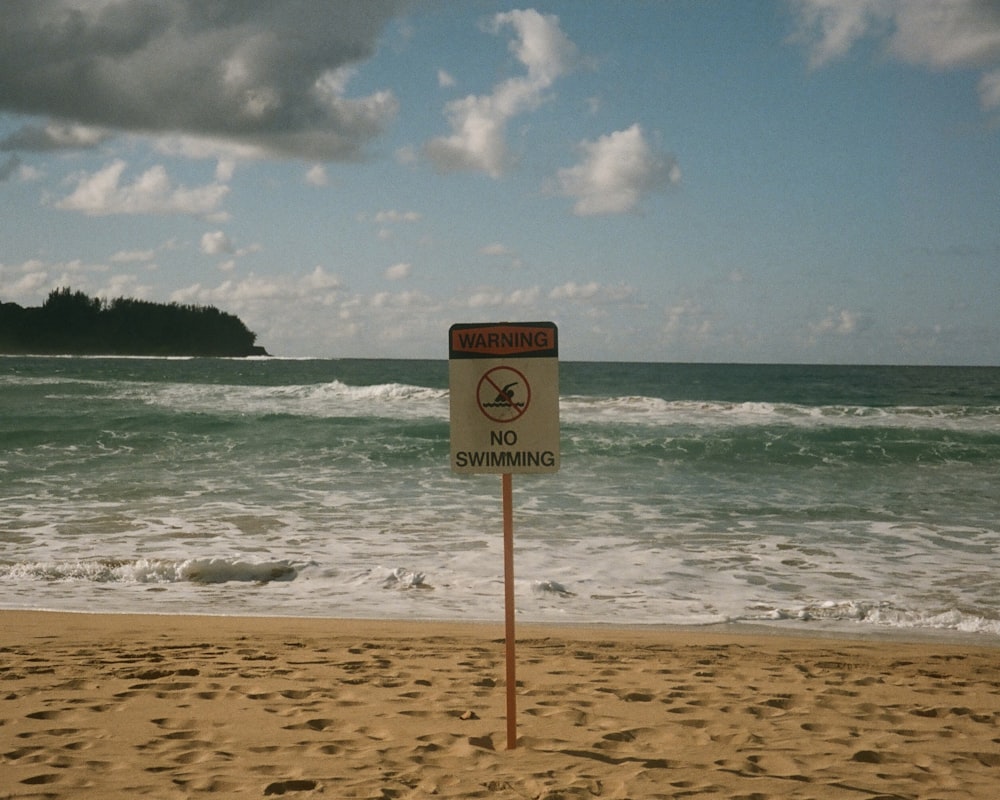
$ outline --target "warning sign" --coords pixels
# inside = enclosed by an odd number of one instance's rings
[[[461,473],[553,473],[559,469],[558,366],[557,327],[551,322],[456,324],[449,330],[449,367],[452,470]]]

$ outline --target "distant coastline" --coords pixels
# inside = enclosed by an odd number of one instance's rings
[[[256,344],[256,336],[238,317],[209,306],[164,304],[128,298],[105,301],[68,288],[60,288],[51,292],[41,307],[23,307],[15,303],[0,303],[0,354],[179,356],[244,357],[269,355],[263,347]]]

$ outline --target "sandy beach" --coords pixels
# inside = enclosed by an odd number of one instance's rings
[[[767,798],[994,798],[1000,781],[1000,648],[794,637],[744,633],[521,626],[518,631],[518,747],[506,749],[503,625],[215,617],[95,615],[5,611],[0,615],[0,798],[72,798],[232,796],[383,798]]]

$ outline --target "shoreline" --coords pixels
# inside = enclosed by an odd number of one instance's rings
[[[933,628],[850,625],[842,621],[837,623],[812,622],[809,627],[761,622],[709,622],[700,624],[599,622],[571,620],[554,622],[517,619],[515,633],[518,639],[522,629],[551,629],[557,631],[577,631],[582,630],[662,633],[754,636],[829,641],[941,645],[980,649],[1000,649],[1000,637],[989,634],[943,628]],[[308,616],[292,614],[219,614],[210,612],[102,611],[74,610],[55,608],[0,608],[0,618],[5,614],[37,614],[153,618],[260,620],[293,620],[311,623],[362,624],[417,626],[495,627],[503,636],[504,626],[501,607],[495,619],[473,619],[369,617]]]
[[[776,632],[518,623],[517,631],[518,748],[506,751],[503,623],[277,617],[237,617],[0,610],[0,758],[8,797],[95,798],[122,796],[188,797],[203,792],[253,796],[508,798],[674,797],[849,798],[884,796],[952,798],[993,797],[1000,760],[1000,668],[994,646],[789,635]]]

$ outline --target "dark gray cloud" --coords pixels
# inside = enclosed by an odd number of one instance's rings
[[[112,135],[104,129],[72,124],[59,124],[51,123],[46,125],[27,124],[0,141],[0,151],[46,151],[66,149],[88,149],[96,147]]]
[[[388,90],[353,99],[346,94],[344,69],[370,57],[384,25],[408,3],[404,0],[61,0],[4,0],[0,5],[0,110],[105,128],[154,133],[176,133],[218,138],[262,148],[273,153],[319,160],[357,159],[368,141],[380,133],[396,113],[397,101]],[[7,137],[6,150],[19,140],[45,144],[36,127]]]

